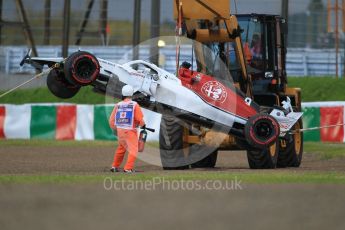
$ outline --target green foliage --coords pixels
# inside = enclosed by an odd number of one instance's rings
[[[322,1],[323,0],[311,0],[309,4],[308,9],[313,12],[317,11],[321,11],[325,9],[324,5]]]
[[[124,20],[108,20],[109,31],[109,45],[132,45],[133,22]],[[4,27],[3,32],[5,35],[2,39],[2,45],[25,45],[26,43],[24,35],[21,28],[11,27]],[[30,24],[36,45],[43,45],[44,23],[44,14],[37,11],[35,17],[30,17]],[[62,37],[62,33],[63,17],[52,17],[51,19],[50,38],[49,45],[61,45]],[[74,45],[76,41],[83,15],[81,12],[73,12],[73,17],[71,17],[70,36],[70,45]],[[102,40],[99,34],[95,33],[95,35],[84,35],[80,45],[101,45]],[[174,27],[175,29],[174,23],[164,22],[161,26],[161,36],[169,35],[174,36],[175,34]],[[144,41],[150,38],[150,24],[142,21],[140,30],[141,41]],[[97,32],[99,29],[99,20],[89,20],[86,28],[86,32]],[[35,15],[33,13],[29,12],[29,14]]]
[[[337,79],[329,77],[290,77],[288,80],[288,87],[297,87],[302,89],[302,102],[325,101],[345,101],[345,95],[344,91],[345,87],[345,79]]]

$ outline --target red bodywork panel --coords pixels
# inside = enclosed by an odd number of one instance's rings
[[[246,104],[243,97],[236,93],[235,89],[228,88],[218,81],[211,76],[200,73],[201,72],[192,71],[186,68],[179,68],[179,77],[181,81],[183,86],[193,91],[206,102],[211,105],[219,109],[232,114],[243,119],[247,119],[258,113],[256,109]]]

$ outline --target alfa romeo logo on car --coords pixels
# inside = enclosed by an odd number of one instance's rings
[[[227,93],[225,87],[220,83],[216,81],[210,81],[208,82],[207,82],[203,85],[201,90],[203,94],[212,99],[212,100],[219,101],[223,103],[226,99],[227,97]]]

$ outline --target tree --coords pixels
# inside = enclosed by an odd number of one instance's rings
[[[320,40],[319,37],[323,35],[326,31],[326,27],[325,20],[327,14],[326,9],[322,1],[323,0],[311,0],[308,6],[308,10],[307,31],[307,41],[310,47],[319,48],[323,45],[318,42]]]

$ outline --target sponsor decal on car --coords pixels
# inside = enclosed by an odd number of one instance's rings
[[[202,86],[201,90],[204,95],[210,98],[215,101],[219,101],[222,103],[226,100],[227,96],[226,88],[220,83],[216,81],[208,81]]]

